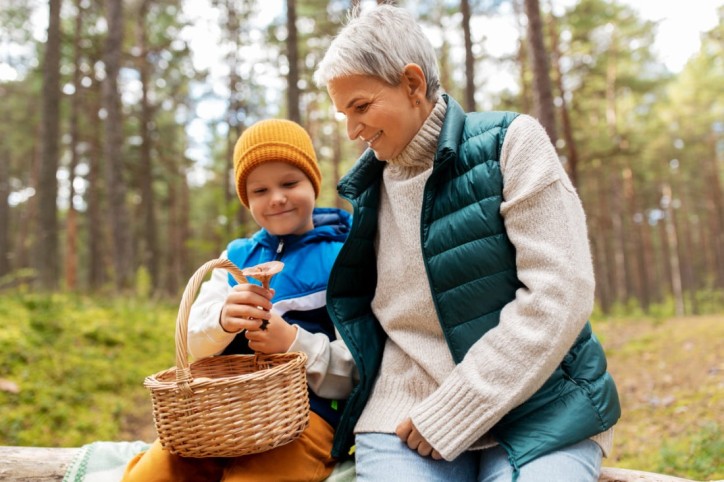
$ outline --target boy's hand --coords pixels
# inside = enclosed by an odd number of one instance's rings
[[[263,320],[268,320],[271,316],[270,310],[272,306],[271,299],[273,295],[273,290],[268,290],[260,286],[252,284],[237,284],[227,298],[222,308],[219,323],[224,330],[231,333],[236,333],[245,329],[249,330],[259,328]]]
[[[297,327],[288,323],[282,318],[275,314],[271,314],[268,325],[262,330],[259,322],[254,329],[247,329],[245,335],[249,343],[249,347],[254,350],[265,354],[282,353],[287,352],[289,348],[295,340],[297,332]]]
[[[224,330],[231,333],[237,333],[247,329],[245,335],[249,342],[249,347],[254,350],[265,354],[286,352],[296,338],[297,328],[276,315],[272,315],[269,311],[272,307],[271,299],[275,291],[253,284],[237,284],[227,298],[222,309],[219,322]],[[264,322],[268,323],[265,328],[261,328]]]

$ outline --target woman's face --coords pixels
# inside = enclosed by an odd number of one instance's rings
[[[334,79],[329,82],[327,88],[332,101],[337,111],[345,115],[348,135],[351,140],[360,138],[366,142],[379,160],[389,160],[399,155],[419,131],[428,114],[424,100],[424,92],[410,83],[410,79],[404,76],[402,82],[398,86],[393,86],[377,77],[364,75],[352,75]]]

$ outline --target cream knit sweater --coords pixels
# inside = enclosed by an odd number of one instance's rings
[[[422,435],[448,461],[467,449],[488,447],[495,443],[487,432],[508,412],[529,398],[558,366],[586,322],[593,306],[594,278],[582,205],[543,129],[535,119],[522,114],[510,124],[503,146],[500,161],[504,184],[501,209],[508,236],[515,247],[518,276],[525,286],[517,291],[516,298],[502,309],[499,325],[473,345],[460,365],[453,362],[437,317],[421,256],[420,219],[423,188],[429,176],[447,106],[441,96],[417,135],[397,158],[389,160],[384,172],[376,243],[378,279],[372,309],[388,336],[379,375],[368,402],[354,431],[392,433],[400,422],[409,416]],[[612,446],[612,429],[593,438],[607,455]]]

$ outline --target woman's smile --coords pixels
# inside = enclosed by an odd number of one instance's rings
[[[370,148],[372,148],[374,143],[377,141],[382,134],[382,131],[378,131],[378,132],[374,134],[371,138],[368,139],[364,138],[363,139],[367,144]]]

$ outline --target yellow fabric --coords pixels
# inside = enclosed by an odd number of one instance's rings
[[[300,437],[290,443],[262,453],[233,458],[186,458],[171,454],[162,447],[159,440],[155,441],[148,451],[136,455],[127,465],[122,482],[282,482],[316,482],[323,481],[332,473],[336,461],[330,456],[334,432],[333,428],[315,413],[311,412],[309,426]]]
[[[321,175],[312,141],[305,129],[293,121],[282,119],[266,119],[258,122],[246,129],[238,139],[234,149],[233,158],[237,193],[242,203],[248,207],[248,199],[246,189],[246,179],[251,170],[264,162],[273,161],[279,161],[288,163],[302,170],[310,180],[313,186],[316,196],[320,195]]]

